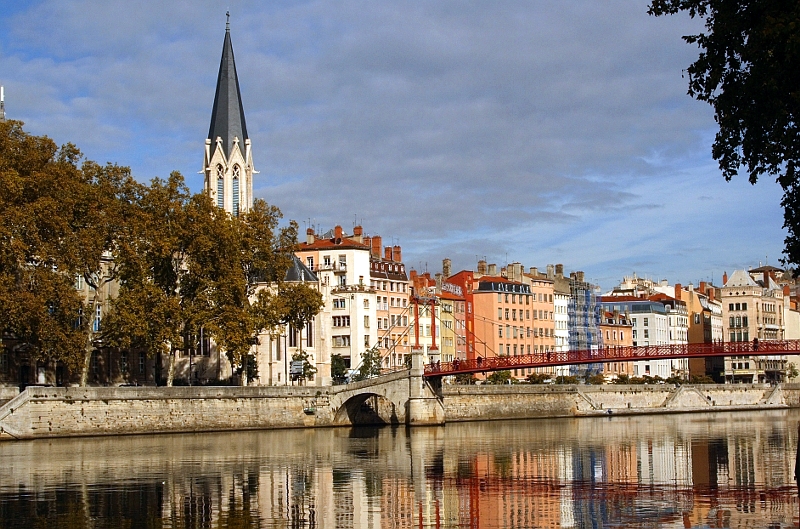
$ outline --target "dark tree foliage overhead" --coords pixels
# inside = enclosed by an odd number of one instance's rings
[[[729,180],[741,170],[746,170],[753,185],[762,175],[774,176],[783,189],[784,226],[788,233],[785,242],[785,261],[789,264],[800,264],[800,184],[798,180],[800,156],[800,4],[797,0],[652,0],[648,12],[656,16],[686,11],[692,18],[699,17],[705,21],[705,31],[701,34],[684,36],[684,41],[699,46],[700,54],[697,60],[687,68],[689,79],[689,95],[712,105],[719,128],[712,149],[713,158],[718,161],[724,177]]]

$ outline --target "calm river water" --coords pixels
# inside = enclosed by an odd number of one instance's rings
[[[0,443],[0,528],[127,528],[378,528],[533,528],[575,528],[620,527],[643,528],[798,527],[798,490],[793,478],[800,411],[784,411],[513,421],[452,424],[437,428],[329,429],[145,436]]]

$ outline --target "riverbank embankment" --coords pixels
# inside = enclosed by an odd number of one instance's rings
[[[0,407],[0,439],[32,439],[41,438],[286,428],[326,427],[347,424],[340,421],[345,404],[335,404],[344,387],[179,387],[59,388],[29,387]],[[444,386],[440,392],[446,422],[581,416],[729,411],[800,407],[800,384],[778,385],[698,385],[670,386],[572,385]],[[370,393],[361,393],[358,406],[380,406],[380,396],[363,398]]]

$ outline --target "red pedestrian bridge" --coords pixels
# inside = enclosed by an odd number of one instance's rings
[[[451,362],[426,364],[424,371],[424,377],[437,377],[460,374],[472,374],[513,369],[534,368],[579,364],[704,357],[800,355],[800,340],[782,340],[776,341],[721,342],[713,343],[641,346],[609,346],[591,350],[576,350],[556,352],[544,352],[514,356],[498,356],[465,360],[455,360]]]

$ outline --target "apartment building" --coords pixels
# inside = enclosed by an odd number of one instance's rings
[[[402,258],[402,251],[400,245],[388,246],[382,249],[382,238],[378,235],[364,238],[364,242],[370,249],[370,284],[376,293],[376,311],[378,338],[376,344],[381,354],[384,368],[391,369],[406,366],[406,357],[411,353],[409,333],[411,285]],[[356,227],[354,233],[362,234],[360,227]]]

